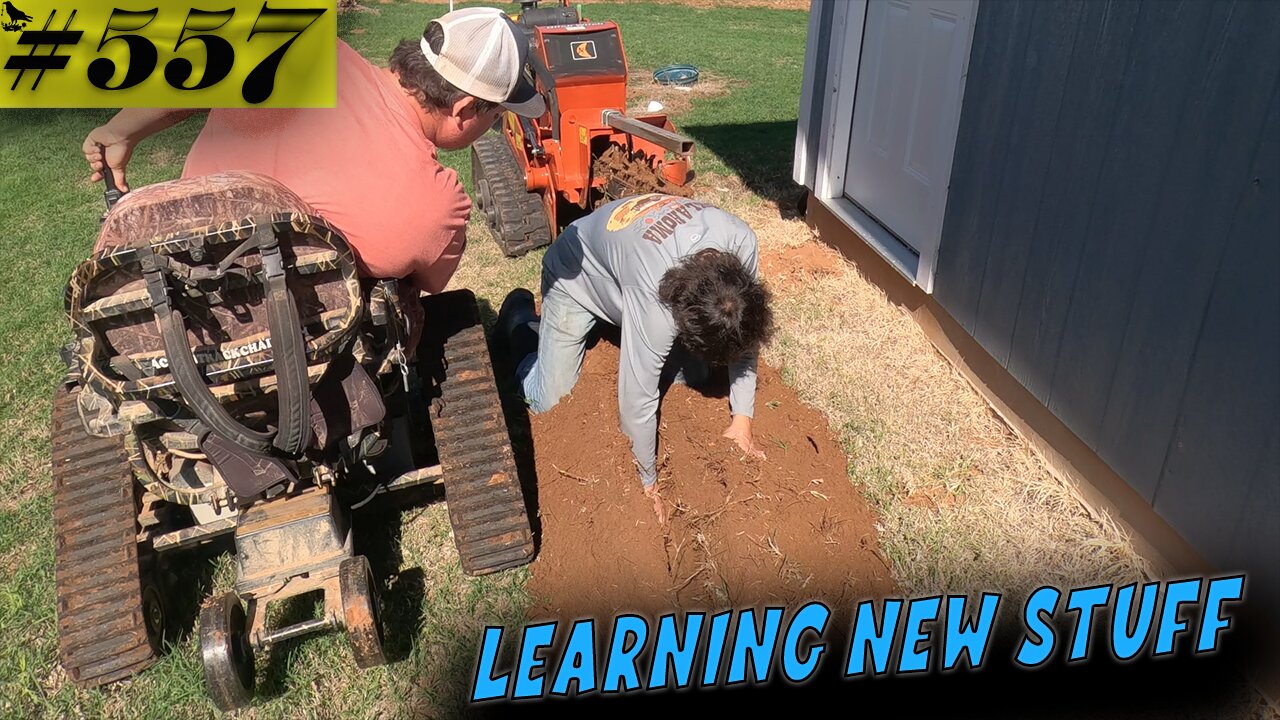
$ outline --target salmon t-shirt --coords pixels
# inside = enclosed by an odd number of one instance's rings
[[[282,182],[343,233],[356,254],[361,272],[372,278],[409,278],[417,289],[433,293],[443,290],[462,256],[471,203],[454,170],[441,166],[434,145],[424,137],[412,97],[406,94],[392,74],[376,67],[340,40],[337,53],[337,100],[335,109],[213,109],[187,158],[183,178],[235,170],[254,171]]]

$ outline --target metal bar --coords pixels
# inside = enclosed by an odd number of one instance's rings
[[[310,564],[294,564],[274,574],[260,574],[249,577],[239,576],[233,588],[244,598],[262,598],[268,600],[283,599],[308,592],[320,587],[332,577],[336,577],[339,565],[344,556],[331,556]],[[344,542],[344,548],[349,551],[351,541],[349,532]]]
[[[442,466],[434,465],[429,467],[416,469],[400,475],[384,484],[379,485],[364,499],[351,505],[350,509],[354,511],[366,505],[379,495],[389,492],[397,491],[422,485],[439,484],[443,483],[443,475]]]
[[[173,531],[152,537],[152,546],[157,551],[165,551],[189,547],[209,540],[215,537],[233,532],[236,528],[237,518],[223,518],[205,524]]]
[[[441,465],[435,465],[428,467],[414,470],[403,474],[393,479],[384,486],[386,491],[394,491],[425,484],[437,484],[443,482],[443,470]]]
[[[257,639],[257,647],[265,648],[275,643],[315,632],[327,631],[335,628],[335,624],[326,618],[308,620],[282,628],[260,632]]]
[[[531,155],[539,157],[545,154],[540,138],[538,129],[531,119],[519,115],[518,120],[521,127],[524,138],[524,142]]]
[[[693,151],[694,141],[687,137],[642,121],[627,117],[618,111],[606,110],[603,114],[602,118],[605,123],[616,130],[636,136],[654,143],[667,150],[681,154],[687,154]]]

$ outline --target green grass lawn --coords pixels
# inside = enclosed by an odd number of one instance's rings
[[[161,662],[134,680],[103,690],[77,690],[57,665],[48,430],[50,398],[61,372],[56,350],[70,337],[61,306],[64,281],[91,249],[101,208],[101,188],[89,185],[79,146],[87,132],[110,116],[100,111],[0,111],[0,358],[0,638],[0,716],[206,717],[216,712],[205,696],[196,640],[189,635],[175,644]],[[252,717],[399,717],[415,713],[453,715],[462,710],[481,627],[487,623],[519,623],[524,607],[523,570],[477,580],[461,575],[442,504],[399,517],[398,562],[388,579],[389,630],[396,662],[384,668],[358,672],[340,635],[311,638],[286,645],[259,674],[260,697]],[[673,63],[691,63],[730,82],[725,95],[699,98],[675,121],[699,142],[696,169],[701,173],[738,174],[748,186],[766,195],[787,182],[797,110],[807,17],[803,12],[757,9],[689,9],[674,4],[587,4],[589,18],[619,21],[633,72]],[[382,64],[397,40],[418,37],[429,19],[447,10],[447,5],[397,2],[342,16],[340,31],[355,48]],[[473,223],[472,246],[454,285],[471,287],[494,306],[513,284],[533,281],[538,254],[516,261],[502,260],[480,226]],[[135,187],[175,177],[200,124],[194,120],[148,140],[130,165],[130,184]],[[469,187],[469,157],[464,151],[442,156]],[[214,563],[214,586],[229,584],[233,572],[225,558]]]

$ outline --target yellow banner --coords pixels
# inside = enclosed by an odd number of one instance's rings
[[[333,107],[336,100],[336,12],[334,0],[186,0],[182,2],[74,0],[6,0],[0,3],[0,107]]]

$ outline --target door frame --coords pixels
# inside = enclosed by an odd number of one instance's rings
[[[927,293],[931,294],[941,237],[921,256],[844,195],[844,183],[857,87],[868,0],[850,0],[834,3],[829,51],[826,61],[829,70],[825,89],[815,179],[814,196],[905,277]],[[975,29],[981,0],[972,0],[972,9],[966,33],[967,44],[961,73],[960,100],[956,105],[953,122],[958,132],[959,118],[963,105]],[[951,165],[954,159],[955,136],[950,139],[953,150],[946,164],[949,197]]]

